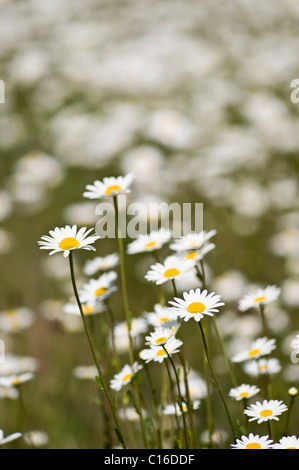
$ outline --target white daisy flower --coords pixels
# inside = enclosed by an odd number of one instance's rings
[[[162,347],[155,347],[147,349],[142,350],[139,354],[140,358],[144,360],[147,363],[151,361],[162,363],[168,356],[169,353],[170,357],[172,355],[179,352],[179,348],[184,343],[180,340],[175,338],[176,337],[172,337],[166,342],[165,349]]]
[[[270,359],[263,358],[261,358],[257,360],[252,360],[245,363],[244,366],[244,371],[251,376],[256,377],[263,374],[272,375],[277,373],[281,371],[281,365],[278,359],[274,358],[268,358]]]
[[[178,403],[173,404],[169,404],[164,407],[163,412],[164,415],[174,415],[181,416],[183,412],[184,413],[188,412],[188,408],[187,403],[183,402],[181,408]],[[195,399],[192,403],[192,407],[193,411],[198,409],[200,405],[200,401]]]
[[[125,365],[119,373],[115,374],[112,380],[110,380],[110,387],[114,390],[119,391],[125,386],[131,382],[134,375],[136,375],[138,371],[142,369],[142,367],[138,362],[134,362],[132,367],[129,365]]]
[[[277,400],[265,400],[262,402],[257,402],[254,404],[252,404],[247,408],[244,411],[245,414],[250,417],[249,421],[257,420],[257,424],[273,419],[277,421],[279,420],[278,416],[279,416],[288,409],[286,405],[281,401]]]
[[[0,377],[0,386],[7,387],[16,387],[24,383],[33,379],[34,378],[34,374],[30,372],[25,372],[25,373],[17,375],[13,375]]]
[[[271,449],[272,447],[273,440],[269,439],[268,440],[269,435],[263,436],[255,435],[251,432],[248,437],[244,435],[240,439],[236,439],[236,444],[231,444],[231,447],[235,449],[243,449],[248,450],[253,449],[251,450],[262,449]]]
[[[198,233],[190,233],[180,238],[175,240],[170,246],[171,249],[177,252],[183,252],[191,250],[194,251],[203,247],[206,242],[216,234],[216,230],[210,230],[209,232],[205,231],[202,231]]]
[[[150,325],[156,327],[163,326],[167,327],[169,322],[170,323],[176,322],[177,318],[177,313],[175,312],[171,312],[169,308],[160,304],[155,304],[153,308],[153,312],[145,312],[144,315],[146,319]]]
[[[19,392],[20,391],[16,388],[13,388],[4,386],[0,386],[0,399],[18,399],[20,395]]]
[[[17,333],[22,331],[26,329],[31,326],[34,322],[34,315],[31,309],[24,307],[19,307],[17,308],[8,309],[0,312],[0,330],[4,333]]]
[[[186,260],[191,259],[196,263],[197,263],[202,260],[203,260],[204,256],[214,249],[216,245],[211,243],[209,243],[204,246],[195,250],[192,250],[180,253],[182,257],[182,258]]]
[[[105,177],[102,182],[98,180],[94,181],[93,185],[87,185],[86,188],[88,190],[83,193],[83,196],[90,199],[98,199],[104,197],[109,197],[116,196],[122,194],[126,194],[130,193],[130,187],[135,177],[132,173],[128,173],[128,174],[124,176],[112,177]]]
[[[219,312],[218,307],[225,305],[223,302],[220,302],[222,296],[217,295],[213,292],[209,294],[207,290],[202,291],[198,288],[195,290],[191,289],[188,293],[184,291],[183,295],[184,299],[174,298],[175,301],[168,301],[174,307],[168,307],[172,310],[176,311],[179,317],[184,319],[184,321],[188,321],[191,318],[198,322],[206,315],[213,316],[214,313]]]
[[[99,301],[93,304],[83,303],[82,302],[82,307],[84,315],[95,315],[99,313],[101,313],[106,310],[106,309],[105,305],[101,302]],[[75,301],[74,303],[68,303],[63,306],[63,310],[66,314],[75,315],[81,315],[78,305]]]
[[[53,250],[49,254],[51,255],[58,252],[63,252],[64,257],[69,256],[71,250],[79,249],[90,250],[95,251],[95,248],[90,245],[100,238],[100,237],[96,235],[88,236],[93,229],[92,228],[87,230],[87,228],[83,227],[77,231],[77,226],[73,225],[71,228],[68,224],[67,226],[60,228],[57,227],[49,232],[51,236],[45,236],[41,237],[41,241],[37,241],[41,249]]]
[[[245,311],[251,308],[256,308],[262,305],[266,305],[277,300],[281,292],[281,289],[273,285],[274,286],[268,286],[264,289],[259,289],[255,292],[246,294],[239,302],[239,306],[238,307],[240,311]]]
[[[247,384],[243,384],[239,386],[231,389],[230,388],[229,395],[229,396],[237,401],[250,398],[260,392],[260,389],[253,385],[253,386]]]
[[[185,275],[189,274],[194,267],[194,260],[183,260],[176,256],[170,256],[165,259],[163,264],[161,263],[157,263],[151,266],[151,268],[145,276],[146,280],[154,282],[158,285],[160,285],[170,280],[179,279]]]
[[[240,362],[248,360],[260,358],[262,356],[270,354],[276,347],[276,339],[267,339],[266,337],[262,337],[257,339],[252,342],[249,348],[245,350],[234,355],[232,359],[233,362]]]
[[[154,330],[155,331],[150,333],[150,336],[146,336],[145,339],[146,339],[146,343],[145,344],[150,346],[153,347],[161,346],[167,343],[168,340],[174,335],[174,331],[169,328],[159,327]]]
[[[99,271],[105,271],[111,269],[119,264],[119,257],[118,253],[113,253],[104,257],[97,257],[91,260],[88,260],[85,265],[83,269],[84,273],[88,276],[92,276],[98,272]]]
[[[160,249],[163,245],[169,241],[172,235],[172,232],[161,227],[158,231],[153,231],[149,234],[141,234],[132,242],[127,246],[127,254],[133,254],[145,252],[151,252]]]
[[[198,372],[191,369],[192,370],[189,370],[187,375],[188,387],[189,394],[191,399],[201,399],[206,397],[207,396],[207,392],[208,390],[206,381],[200,376]],[[187,391],[183,380],[180,385],[181,389],[182,396],[186,395]]]
[[[13,441],[21,437],[22,435],[22,433],[18,432],[12,434],[6,437],[4,437],[4,433],[2,429],[0,429],[0,446],[1,446],[8,443]]]
[[[80,365],[76,367],[75,367],[72,372],[75,378],[82,380],[94,380],[97,375],[98,377],[98,371],[96,366],[94,365],[88,366]]]
[[[298,438],[294,435],[292,436],[286,436],[282,437],[279,441],[279,443],[274,444],[273,447],[275,449],[299,449],[299,438]]]
[[[90,279],[89,282],[83,285],[79,292],[79,295],[82,302],[91,305],[95,305],[99,301],[101,301],[108,297],[111,293],[117,290],[117,286],[113,285],[117,277],[117,272],[111,271],[101,275],[98,279]]]

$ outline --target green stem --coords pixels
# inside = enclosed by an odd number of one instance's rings
[[[263,332],[264,336],[268,337],[267,336],[268,334],[267,321],[266,323],[265,312],[265,306],[262,304],[260,304],[260,311],[262,323]]]
[[[73,260],[72,251],[70,251],[69,257],[70,271],[73,289],[76,300],[79,308],[85,331],[93,358],[98,371],[99,377],[102,387],[107,399],[110,406],[115,423],[116,429],[116,433],[123,448],[127,448],[126,444],[124,440],[118,420],[117,415],[111,396],[107,387],[103,379],[102,372],[97,359],[95,349],[93,345],[91,337],[87,323],[78,292],[76,283]]]

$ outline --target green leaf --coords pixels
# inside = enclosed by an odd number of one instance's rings
[[[104,391],[104,387],[102,382],[98,376],[95,376],[95,379],[97,384],[101,390],[102,391]]]

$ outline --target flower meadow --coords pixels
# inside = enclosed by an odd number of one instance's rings
[[[289,19],[299,16],[298,7],[292,3],[234,0],[234,10],[211,2],[191,1],[187,9],[181,0],[174,1],[170,12],[167,2],[134,1],[109,3],[91,0],[85,4],[65,0],[42,5],[33,0],[24,4],[0,1],[1,66],[7,99],[0,107],[1,156],[0,221],[1,302],[0,309],[0,449],[299,449],[299,311],[298,107],[290,100],[290,82],[296,73],[298,22]],[[130,236],[134,212],[127,213],[129,207],[149,209],[152,204],[203,205],[203,227],[176,234],[183,220],[172,214],[166,227],[146,209],[135,226],[136,236]],[[113,236],[103,236],[103,215],[99,207],[111,207]]]

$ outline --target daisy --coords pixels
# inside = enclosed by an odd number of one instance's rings
[[[232,388],[229,392],[229,396],[237,401],[250,398],[260,392],[260,389],[255,386],[251,386],[247,384],[243,384],[239,386],[234,388]]]
[[[162,347],[155,347],[147,349],[142,350],[139,354],[140,358],[144,360],[147,363],[151,361],[162,363],[168,356],[168,353],[171,357],[174,354],[179,352],[179,348],[183,343],[182,341],[175,338],[176,337],[172,337],[166,342],[165,349]]]
[[[89,236],[90,232],[94,229],[88,229],[84,227],[77,231],[77,226],[73,225],[71,228],[68,224],[67,226],[60,228],[57,227],[49,232],[51,236],[45,236],[41,237],[41,241],[37,241],[41,249],[53,250],[49,254],[51,255],[58,252],[63,252],[64,257],[69,256],[71,250],[80,249],[91,250],[95,251],[95,247],[91,246],[100,237],[96,235]]]
[[[256,308],[261,305],[265,305],[277,300],[280,295],[281,289],[273,285],[274,286],[268,286],[264,289],[259,289],[255,292],[247,294],[239,301],[239,307],[238,305],[240,311],[245,311],[251,308]]]
[[[15,433],[14,433],[4,438],[4,433],[2,429],[0,429],[0,446],[1,446],[12,441],[17,439],[21,437],[22,435],[23,434],[19,432]]]
[[[42,447],[48,444],[49,440],[47,433],[38,430],[35,430],[25,433],[23,437],[26,443],[34,447]]]
[[[30,372],[29,372],[17,375],[13,375],[0,377],[0,386],[7,387],[16,387],[24,383],[33,379],[34,378],[34,374]]]
[[[82,304],[83,313],[86,315],[95,315],[99,313],[101,313],[106,310],[106,309],[105,305],[101,302],[97,301],[95,304],[83,303]],[[81,313],[77,303],[68,303],[63,306],[63,310],[66,314],[75,315],[81,315]]]
[[[206,242],[216,234],[216,230],[210,230],[209,232],[203,231],[196,233],[190,233],[174,241],[174,243],[170,245],[171,249],[177,252],[182,252],[191,250],[193,251],[202,248]]]
[[[188,407],[186,403],[182,401],[182,408],[178,403],[166,405],[163,410],[163,414],[166,415],[175,415],[179,416],[183,413],[188,412]],[[194,400],[191,405],[192,405],[192,410],[196,410],[198,409],[200,405],[200,401],[198,400]]]
[[[277,421],[279,420],[278,416],[280,415],[288,409],[286,405],[284,405],[282,401],[276,400],[264,400],[263,403],[257,402],[251,405],[243,411],[245,414],[250,417],[249,421],[257,420],[257,424],[273,419]]]
[[[247,450],[252,449],[252,450],[261,449],[271,449],[273,440],[268,440],[269,435],[264,436],[254,435],[251,432],[248,437],[244,435],[240,439],[236,439],[236,444],[232,444],[231,447],[235,449],[243,449]]]
[[[20,395],[19,393],[19,389],[1,386],[0,387],[0,399],[18,399]]]
[[[182,260],[176,256],[170,256],[165,259],[163,264],[157,263],[151,266],[151,268],[145,276],[145,279],[156,283],[156,285],[160,285],[170,280],[180,279],[183,276],[188,274],[194,267],[194,260]]]
[[[211,243],[209,243],[202,247],[195,250],[188,251],[184,252],[181,252],[181,254],[182,258],[187,260],[191,259],[196,263],[202,260],[203,260],[204,256],[214,249],[216,245]]]
[[[87,261],[83,269],[84,273],[88,276],[93,276],[96,272],[101,271],[105,271],[111,269],[119,264],[119,257],[118,253],[113,253],[104,257],[97,257],[91,260]]]
[[[176,311],[179,317],[184,319],[185,322],[192,318],[198,322],[206,315],[213,316],[213,314],[219,311],[217,308],[224,305],[224,303],[220,302],[222,296],[217,295],[213,292],[209,294],[206,289],[202,291],[198,288],[194,291],[193,289],[188,292],[184,292],[183,295],[184,299],[174,298],[175,301],[168,301],[174,307],[168,307],[172,310]]]
[[[80,365],[80,366],[75,367],[72,373],[73,373],[74,377],[81,380],[94,380],[98,373],[97,369],[95,365],[87,366]]]
[[[17,333],[22,331],[26,329],[32,325],[34,321],[34,317],[33,313],[30,308],[22,307],[17,307],[19,308],[8,309],[0,312],[0,330],[4,333]]]
[[[155,304],[153,308],[153,312],[145,312],[144,315],[146,319],[150,325],[155,327],[164,326],[168,326],[167,324],[170,322],[175,322],[177,319],[177,313],[175,312],[171,312],[169,308],[161,305],[162,304]]]
[[[145,344],[150,346],[153,347],[161,346],[167,343],[167,342],[174,334],[173,330],[169,328],[161,327],[154,329],[154,332],[150,332],[150,336],[146,336],[145,339],[147,340]]]
[[[142,369],[142,366],[136,362],[134,362],[133,366],[125,365],[120,372],[116,374],[112,380],[110,382],[110,387],[116,391],[120,391],[123,387],[131,382],[134,375],[141,369]]]
[[[294,435],[292,436],[286,436],[282,437],[279,441],[279,443],[274,444],[273,447],[275,449],[299,449],[299,438],[298,438]]]
[[[161,227],[158,231],[153,231],[149,234],[141,234],[132,242],[127,246],[127,250],[128,254],[134,254],[144,252],[151,252],[160,249],[163,245],[169,241],[172,235],[171,231],[167,230]]]
[[[80,298],[82,302],[91,305],[95,305],[99,301],[101,301],[108,297],[111,293],[117,290],[117,286],[113,285],[115,280],[117,279],[117,272],[111,271],[101,275],[98,279],[92,279],[87,283],[83,285],[79,292]]]
[[[281,366],[278,360],[279,359],[273,358],[268,359],[264,358],[260,358],[259,360],[253,360],[249,361],[244,364],[244,371],[248,374],[254,377],[259,376],[257,375],[264,374],[271,375],[280,372],[281,368]]]
[[[93,185],[87,185],[86,188],[88,190],[83,193],[83,196],[90,199],[98,199],[104,197],[109,197],[116,196],[122,194],[126,194],[130,193],[130,187],[135,177],[132,173],[128,173],[128,174],[124,176],[112,177],[106,177],[101,181],[94,181]]]
[[[249,348],[241,352],[236,354],[232,359],[233,362],[240,362],[252,359],[256,359],[262,356],[270,354],[276,347],[275,342],[277,341],[274,339],[268,339],[265,337],[261,337],[263,338],[259,338],[252,342]]]

